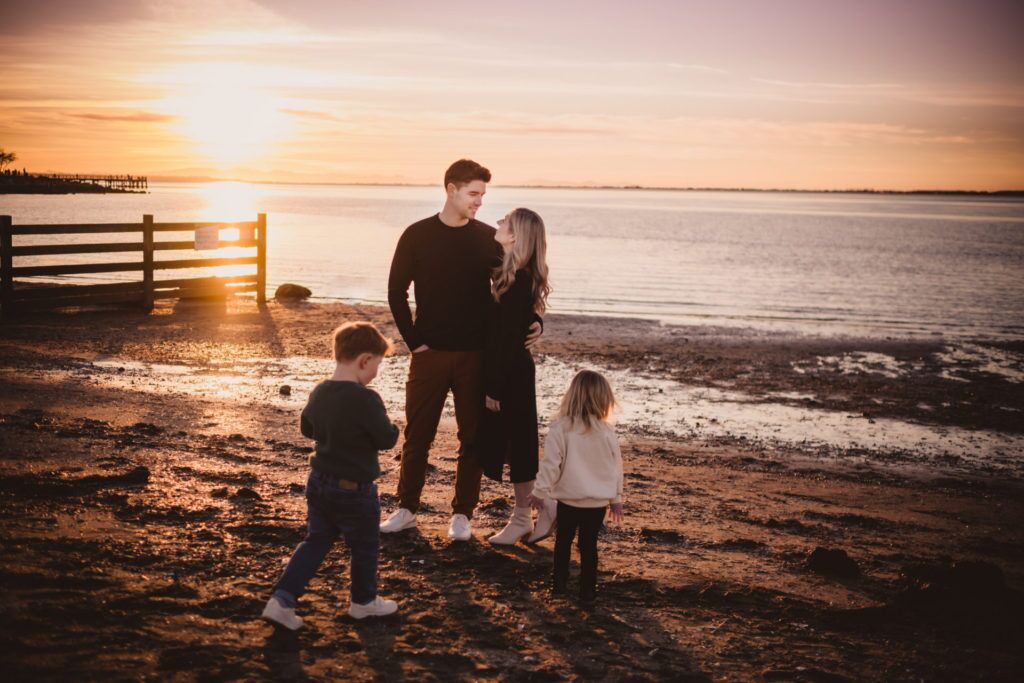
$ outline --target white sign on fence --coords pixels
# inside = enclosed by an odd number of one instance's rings
[[[202,227],[195,230],[195,250],[200,251],[217,249],[219,240],[219,229],[216,227]]]

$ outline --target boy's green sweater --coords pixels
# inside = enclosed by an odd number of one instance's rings
[[[316,451],[310,460],[311,466],[320,471],[359,483],[370,483],[380,476],[378,451],[392,448],[396,444],[399,430],[389,419],[381,397],[374,391],[356,382],[348,381],[326,380],[317,385],[311,393],[299,420],[302,435],[316,440]]]

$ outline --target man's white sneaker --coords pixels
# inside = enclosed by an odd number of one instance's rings
[[[393,600],[383,599],[378,595],[374,600],[364,605],[362,605],[352,602],[349,609],[349,615],[356,619],[361,619],[373,616],[384,616],[392,614],[396,612],[398,608],[397,602]]]
[[[295,614],[295,609],[284,606],[276,597],[271,597],[268,601],[261,615],[263,619],[291,630],[296,630],[303,625],[303,620]]]
[[[536,543],[550,536],[556,524],[557,506],[557,501],[550,499],[546,499],[534,527],[533,531],[527,539],[527,543]]]
[[[471,526],[470,521],[466,515],[460,514],[454,514],[451,519],[450,525],[448,531],[448,537],[454,541],[469,541],[471,537]]]
[[[380,533],[392,533],[417,526],[417,520],[416,515],[409,510],[404,508],[400,508],[390,515],[386,521],[380,524]]]

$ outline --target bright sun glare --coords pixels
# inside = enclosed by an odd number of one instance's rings
[[[251,221],[256,219],[257,211],[264,194],[259,186],[248,183],[229,181],[222,181],[202,185],[200,191],[205,204],[202,214],[203,220],[218,221]]]
[[[217,182],[204,185],[200,191],[205,201],[206,205],[201,214],[201,220],[217,221],[256,221],[258,209],[263,194],[258,187],[248,183],[234,182]],[[255,255],[255,250],[251,247],[223,247],[203,254],[208,257],[234,257]],[[225,276],[242,275],[252,272],[253,265],[229,265],[211,268],[208,274],[214,276]],[[239,240],[243,232],[236,227],[226,227],[219,230],[219,239],[224,241]],[[246,236],[251,238],[251,233]]]
[[[221,165],[228,166],[252,161],[266,154],[272,145],[281,141],[289,134],[290,118],[280,111],[277,99],[267,93],[247,74],[237,73],[231,68],[209,66],[197,68],[184,93],[168,101],[167,109],[177,117],[179,130],[197,146],[197,153]]]

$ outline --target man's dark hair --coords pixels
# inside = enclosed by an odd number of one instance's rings
[[[479,180],[487,183],[491,181],[491,174],[489,170],[476,162],[468,159],[460,159],[452,164],[446,171],[444,179],[444,187],[451,183],[458,188],[475,180]]]

